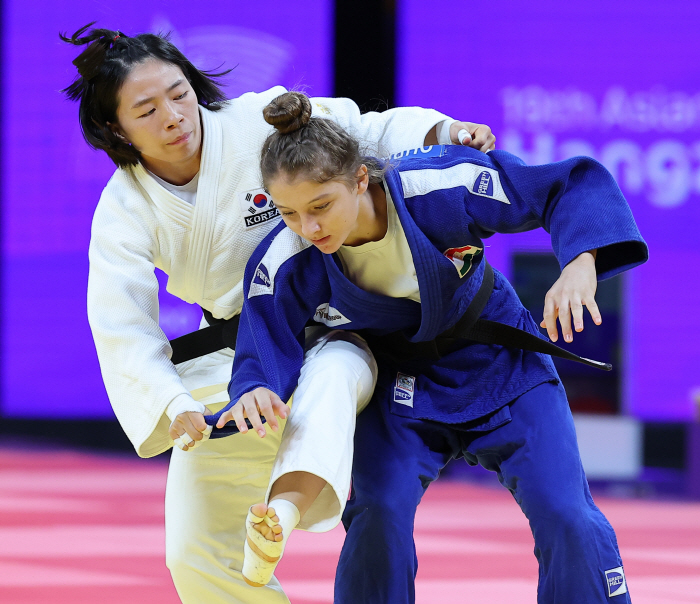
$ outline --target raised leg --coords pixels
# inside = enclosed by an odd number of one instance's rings
[[[252,507],[248,516],[244,576],[251,585],[265,585],[282,555],[287,539],[294,528],[320,532],[330,530],[338,524],[347,499],[353,455],[353,439],[356,414],[370,400],[376,379],[376,364],[364,341],[352,332],[326,331],[316,337],[309,345],[278,455],[271,476],[267,497]],[[270,543],[260,542],[260,535]]]

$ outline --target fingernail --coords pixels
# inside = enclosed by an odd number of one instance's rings
[[[577,330],[579,330],[583,329],[583,327],[582,323],[576,323],[576,326],[575,326]]]
[[[258,432],[261,437],[264,437],[265,435],[265,431],[262,429],[261,428]]]
[[[571,334],[567,334],[566,336],[565,334],[565,339],[567,342],[571,342],[572,340],[572,336]]]

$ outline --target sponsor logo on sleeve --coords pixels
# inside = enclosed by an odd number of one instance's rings
[[[468,273],[472,266],[472,262],[474,257],[482,253],[483,249],[475,246],[464,246],[462,247],[450,248],[444,252],[444,256],[448,258],[453,264],[457,270],[458,273],[461,279]]]
[[[483,196],[493,197],[493,177],[488,171],[484,170],[477,177],[472,189],[472,192]]]
[[[271,287],[271,282],[268,269],[266,268],[264,264],[260,263],[256,269],[254,277],[253,282],[254,283],[268,287]]]
[[[334,327],[352,322],[345,317],[342,313],[333,307],[329,303],[325,303],[318,306],[312,319],[317,322],[322,323],[330,327]]]
[[[394,388],[394,402],[411,407],[413,407],[413,401],[415,382],[415,377],[398,372],[397,375],[396,384]]]
[[[619,567],[604,571],[608,589],[608,596],[611,597],[619,595],[626,594],[628,590],[627,589],[623,567]]]
[[[250,298],[261,295],[272,295],[274,290],[273,280],[270,276],[270,272],[267,266],[261,261],[256,268],[251,283],[248,294],[248,298]]]
[[[467,186],[471,194],[489,198],[500,201],[509,205],[510,203],[501,184],[499,174],[496,170],[479,166],[476,164],[471,164],[473,183]]]
[[[246,230],[262,225],[279,216],[279,212],[271,198],[268,192],[263,189],[255,189],[239,194],[239,199],[243,216],[244,226]]]

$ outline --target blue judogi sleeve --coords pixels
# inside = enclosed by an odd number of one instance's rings
[[[307,321],[314,316],[315,310],[320,303],[328,300],[329,292],[323,260],[319,253],[281,224],[258,247],[247,264],[244,279],[244,303],[240,321],[231,380],[228,391],[234,404],[242,395],[259,387],[265,387],[276,393],[283,401],[288,401],[296,387],[304,356],[304,331]]]
[[[596,267],[599,279],[605,279],[645,262],[648,257],[648,249],[639,232],[628,204],[613,177],[600,163],[589,157],[577,157],[547,165],[529,166],[512,154],[502,151],[491,151],[487,157],[499,173],[504,191],[509,202],[487,203],[478,194],[477,182],[466,199],[467,212],[475,221],[474,234],[483,239],[494,233],[515,233],[542,227],[551,235],[552,247],[562,269],[581,253],[597,248]]]

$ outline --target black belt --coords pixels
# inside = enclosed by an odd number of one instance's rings
[[[224,348],[235,348],[240,316],[236,315],[228,320],[214,318],[208,310],[202,309],[205,319],[210,326],[182,336],[169,341],[173,351],[171,361],[176,365],[220,350]]]
[[[613,365],[581,357],[533,334],[502,323],[479,319],[491,295],[494,284],[494,273],[489,263],[484,258],[485,266],[482,284],[465,312],[455,325],[441,334],[434,340],[426,342],[410,342],[400,331],[383,336],[375,336],[363,333],[374,352],[383,354],[399,362],[415,360],[420,358],[437,360],[444,356],[457,343],[462,340],[469,340],[485,344],[496,345],[542,353],[577,362],[606,371],[612,370]]]
[[[484,258],[485,266],[482,284],[463,315],[453,327],[438,335],[435,340],[424,342],[411,342],[400,332],[379,336],[361,332],[372,350],[398,361],[409,361],[419,359],[441,359],[459,340],[468,340],[485,344],[521,349],[555,356],[607,371],[612,370],[612,365],[581,357],[533,334],[502,323],[479,319],[491,295],[494,284],[494,274],[491,266]],[[202,309],[209,327],[182,336],[170,341],[173,350],[172,363],[177,364],[226,348],[235,349],[240,314],[228,320],[214,318],[209,311]]]

